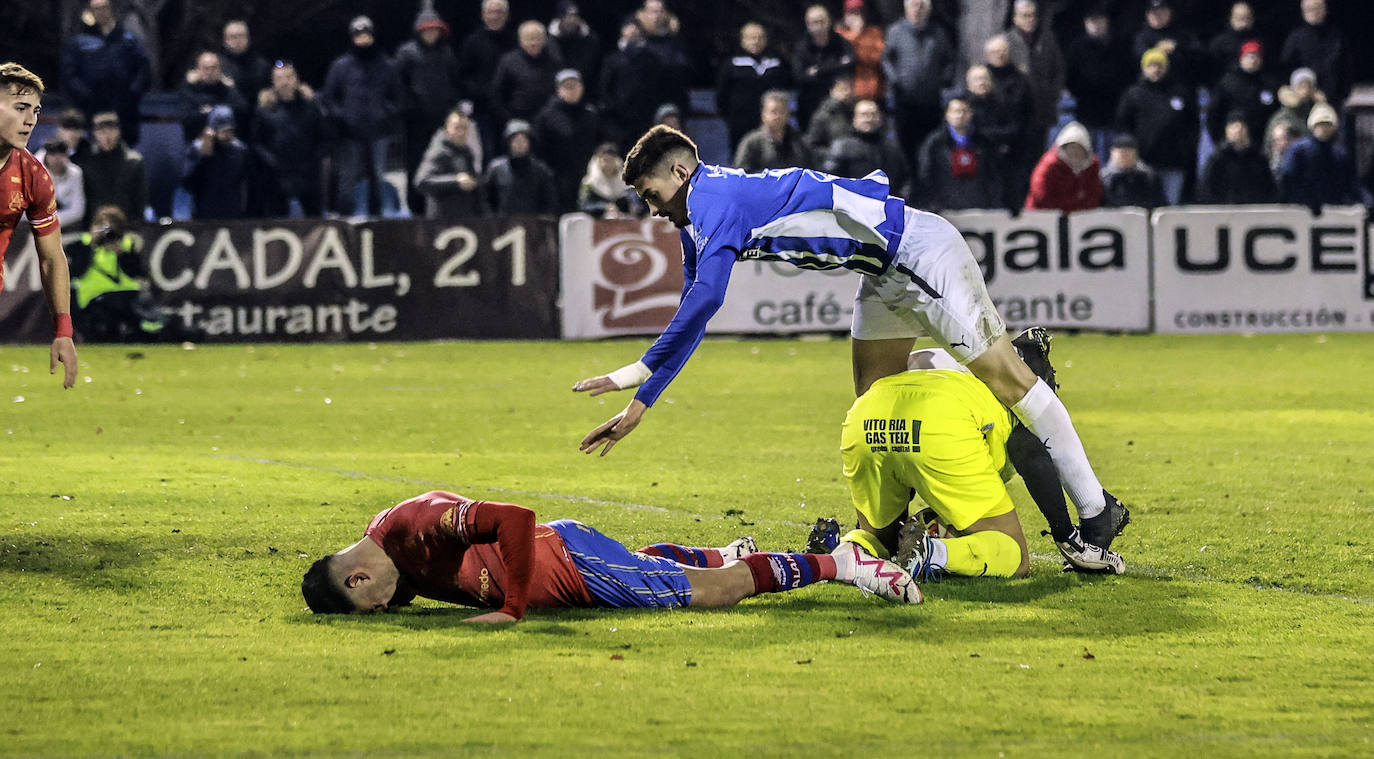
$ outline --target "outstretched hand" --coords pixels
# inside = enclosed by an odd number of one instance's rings
[[[54,340],[50,348],[50,374],[55,374],[59,361],[64,365],[64,388],[68,389],[74,386],[77,374],[77,362],[76,353],[73,341],[70,337],[59,337]]]
[[[594,397],[608,392],[617,391],[621,389],[610,377],[605,375],[583,379],[573,385],[573,392],[588,392],[590,396]]]
[[[604,456],[614,447],[617,442],[625,437],[638,425],[647,406],[638,400],[633,400],[623,411],[595,428],[582,439],[579,449],[585,453],[590,454],[604,445],[599,455]]]

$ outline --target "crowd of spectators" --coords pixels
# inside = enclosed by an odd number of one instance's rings
[[[1253,5],[1235,1],[1223,30],[1194,30],[1179,25],[1169,0],[1148,0],[1138,32],[1128,38],[1113,30],[1111,5],[1090,6],[1067,44],[1056,37],[1051,16],[1061,5],[1032,0],[991,0],[948,27],[932,14],[932,0],[902,0],[897,18],[883,18],[876,0],[844,0],[838,8],[820,1],[802,8],[800,39],[783,39],[763,19],[743,23],[715,78],[715,104],[734,164],[749,171],[800,165],[851,177],[884,170],[898,193],[929,209],[1004,208],[1079,210],[1104,206],[1288,202],[1312,206],[1371,202],[1343,133],[1341,106],[1352,88],[1351,39],[1327,18],[1326,0],[1297,0],[1303,21],[1288,32],[1277,52],[1267,49]],[[646,210],[619,180],[618,157],[654,122],[681,126],[689,114],[689,60],[679,21],[663,0],[645,0],[604,46],[573,0],[563,0],[549,23],[529,19],[513,27],[507,0],[482,0],[478,27],[460,40],[432,9],[414,18],[413,37],[391,52],[380,48],[371,19],[359,15],[343,31],[351,43],[316,88],[302,81],[291,60],[270,61],[255,49],[249,24],[235,19],[223,25],[221,46],[199,52],[175,94],[186,147],[181,178],[195,218],[380,214],[396,210],[431,219],[515,213],[552,214],[580,210],[598,215],[634,216]],[[58,135],[42,147],[64,215],[77,217],[108,204],[131,218],[144,217],[149,190],[138,142],[140,100],[149,87],[149,63],[137,38],[121,26],[109,0],[88,0],[80,30],[65,43],[60,87],[74,107],[60,114]],[[406,179],[393,187],[395,155]]]

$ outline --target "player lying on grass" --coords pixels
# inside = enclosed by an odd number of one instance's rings
[[[732,269],[737,261],[783,261],[804,269],[848,269],[861,274],[851,328],[855,395],[862,395],[878,378],[904,372],[914,339],[927,333],[988,386],[994,396],[1047,445],[1054,464],[1084,523],[1119,521],[1119,506],[1100,485],[1062,401],[1018,357],[988,293],[978,264],[959,230],[940,216],[906,207],[902,199],[892,196],[882,171],[851,180],[796,167],[753,174],[700,162],[695,144],[679,131],[657,125],[640,138],[625,160],[622,177],[655,212],[682,229],[684,287],[679,308],[665,331],[639,361],[602,376],[582,379],[572,389],[596,394],[639,386],[634,398],[623,411],[595,428],[581,442],[581,450],[607,453],[632,430],[698,347],[708,322],[723,303]]]
[[[893,563],[867,555],[857,544],[843,544],[830,554],[756,553],[750,537],[721,548],[696,548],[660,543],[635,552],[578,521],[563,520],[537,525],[533,511],[517,505],[488,501],[473,501],[450,492],[431,491],[376,514],[359,542],[315,562],[304,575],[301,589],[309,607],[316,613],[369,613],[404,604],[418,596],[496,611],[467,618],[468,622],[512,622],[523,618],[526,608],[577,607],[613,608],[724,607],[760,593],[788,591],[826,580],[844,581],[893,602],[920,603],[923,597],[908,573]]]
[[[844,470],[858,515],[858,527],[841,540],[860,543],[868,552],[885,558],[892,555],[920,581],[935,579],[944,573],[974,576],[1022,577],[1030,570],[1025,536],[1004,483],[1016,471],[1021,473],[1030,493],[1048,520],[1056,544],[1071,570],[1121,574],[1125,562],[1107,548],[1129,519],[1123,506],[1121,523],[1108,533],[1081,533],[1070,520],[1062,489],[1044,445],[999,404],[988,388],[940,348],[911,353],[908,372],[880,379],[852,405],[844,424],[841,441]],[[1049,357],[1049,333],[1034,327],[1013,341],[1026,362],[1051,388],[1058,388]],[[919,495],[952,535],[938,538],[928,534],[924,519],[909,517],[912,496]],[[822,519],[807,546],[812,551],[838,537],[838,524]]]
[[[11,236],[21,216],[26,215],[30,223],[40,263],[40,273],[45,296],[54,321],[55,335],[50,347],[50,373],[55,373],[59,361],[64,367],[63,386],[70,389],[76,381],[77,364],[70,310],[70,289],[67,259],[62,246],[53,180],[45,167],[25,148],[38,120],[45,85],[39,77],[18,64],[7,62],[0,65],[0,182],[6,205],[0,207],[0,263],[4,260]],[[0,272],[0,287],[3,287],[3,272]]]

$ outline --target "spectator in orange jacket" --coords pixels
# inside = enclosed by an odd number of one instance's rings
[[[1032,174],[1030,190],[1025,201],[1026,209],[1044,209],[1068,212],[1093,209],[1099,207],[1104,192],[1099,163],[1092,150],[1090,135],[1083,125],[1075,121],[1066,125],[1056,137],[1054,146],[1041,157]]]

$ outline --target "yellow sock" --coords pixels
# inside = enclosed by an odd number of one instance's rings
[[[942,539],[947,551],[945,571],[955,574],[969,576],[1013,577],[1021,565],[1021,548],[1011,536],[995,531],[984,531],[961,537]]]
[[[890,552],[885,548],[874,534],[861,529],[854,529],[841,538],[841,542],[853,542],[864,548],[869,554],[882,559],[890,559]]]

